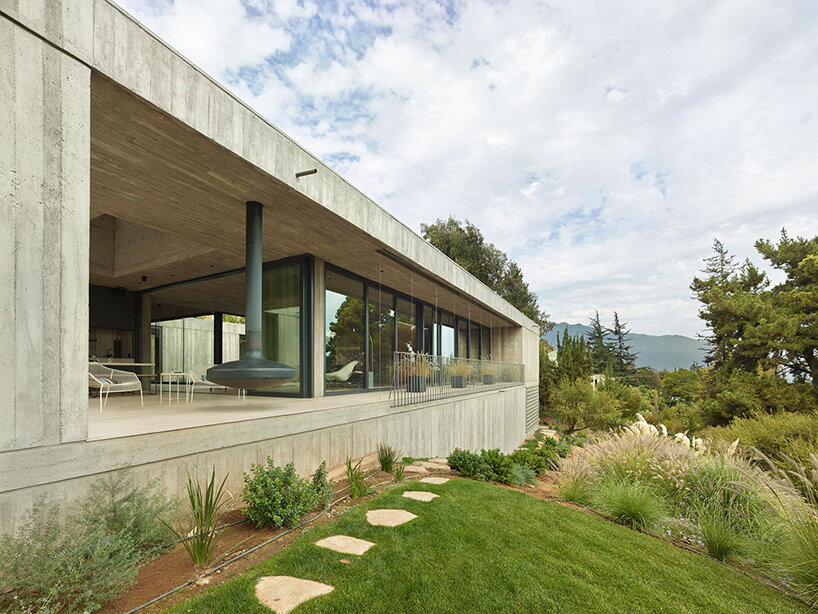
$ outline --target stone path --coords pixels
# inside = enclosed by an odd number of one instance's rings
[[[255,592],[257,597],[261,603],[278,614],[287,614],[302,603],[310,599],[333,592],[334,587],[323,583],[286,576],[267,576],[260,579],[256,585]]]
[[[375,544],[371,542],[344,535],[334,535],[315,542],[317,546],[348,554],[362,555]]]
[[[260,603],[278,614],[287,614],[304,602],[314,598],[331,593],[335,587],[323,583],[287,576],[267,576],[259,579],[256,585],[255,592]],[[363,555],[376,543],[344,535],[335,535],[318,540],[314,545],[345,554]],[[367,521],[374,526],[395,527],[414,520],[418,516],[408,511],[400,509],[376,509],[366,511]],[[434,458],[427,461],[419,461],[406,467],[405,471],[410,474],[422,475],[432,471],[448,471],[449,467],[446,459]],[[429,503],[440,495],[426,491],[404,491],[402,497]],[[447,483],[449,478],[431,477],[424,477],[419,482],[436,485]],[[341,559],[342,563],[351,564],[348,559]]]
[[[439,496],[437,494],[425,491],[406,491],[403,493],[403,497],[420,501],[427,502],[431,501]]]
[[[379,509],[375,510],[370,510],[366,512],[367,521],[374,526],[383,526],[392,527],[400,525],[415,519],[417,516],[405,510],[397,509]]]
[[[449,481],[449,478],[431,477],[426,477],[428,478],[423,478],[419,481],[423,483],[438,485],[443,484]]]

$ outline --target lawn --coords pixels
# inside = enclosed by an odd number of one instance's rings
[[[256,578],[267,575],[290,575],[334,585],[336,591],[306,603],[297,609],[298,614],[313,612],[419,613],[514,612],[634,612],[780,613],[807,612],[807,608],[723,565],[580,511],[486,483],[460,479],[437,486],[415,483],[404,484],[354,508],[331,523],[308,531],[290,546],[242,576],[171,608],[167,612],[223,613],[268,612],[254,597]],[[315,541],[337,533],[366,539],[378,544],[361,557],[340,554],[313,545]],[[369,526],[364,516],[367,508],[403,508],[418,515],[417,519],[395,528]],[[432,491],[442,495],[428,504],[400,496],[407,489]],[[352,565],[339,562],[346,556]]]

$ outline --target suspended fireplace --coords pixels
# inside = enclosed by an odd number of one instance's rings
[[[246,204],[246,283],[245,326],[246,350],[244,358],[211,367],[207,372],[207,380],[232,388],[251,390],[270,388],[296,379],[297,373],[293,367],[265,359],[262,354],[262,226],[262,203],[249,200]]]

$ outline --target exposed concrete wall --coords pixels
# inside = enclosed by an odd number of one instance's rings
[[[3,213],[0,228],[0,390],[0,450],[39,446],[86,439],[87,433],[87,397],[89,222],[90,127],[90,70],[8,20],[0,16],[0,197]],[[82,28],[66,27],[66,15],[40,2],[20,2],[19,9],[43,25],[59,30],[61,39],[75,44]]]
[[[158,479],[167,493],[181,493],[188,472],[203,481],[214,466],[219,477],[228,474],[227,487],[235,496],[242,491],[242,472],[249,470],[251,463],[262,463],[269,454],[279,465],[292,461],[302,475],[310,474],[323,459],[332,467],[343,463],[348,456],[358,458],[373,452],[379,443],[388,443],[401,449],[405,455],[428,457],[446,455],[456,447],[476,450],[497,447],[509,453],[526,437],[525,387],[510,388],[403,408],[391,408],[384,402],[315,411],[305,411],[284,416],[113,439],[59,445],[48,449],[48,455],[34,449],[0,453],[0,533],[11,533],[18,528],[36,499],[42,495],[48,501],[59,501],[66,507],[83,498],[90,484],[99,477],[116,471],[128,471],[139,484]]]
[[[520,362],[524,363],[525,367],[525,383],[539,382],[539,333],[526,329],[521,329],[521,339],[522,345]]]

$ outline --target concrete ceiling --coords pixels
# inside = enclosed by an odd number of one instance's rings
[[[428,272],[410,269],[378,252],[389,247],[209,139],[97,73],[91,73],[91,283],[139,291],[243,267],[244,263],[245,201],[254,199],[264,204],[264,260],[269,261],[307,253],[426,302],[495,326],[512,324],[497,313],[458,294],[442,280],[432,281]],[[243,275],[163,291],[161,301],[204,311],[243,312]]]

